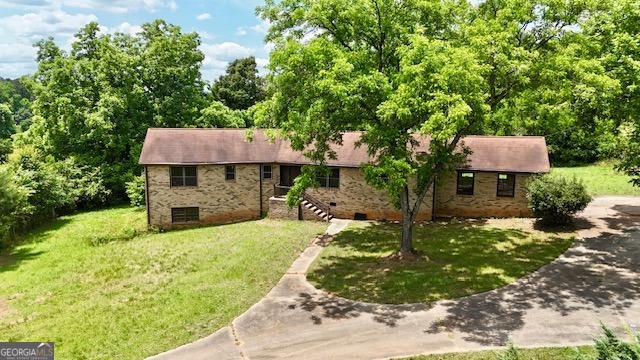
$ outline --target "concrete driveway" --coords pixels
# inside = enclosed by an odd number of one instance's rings
[[[488,349],[504,346],[510,337],[520,347],[556,346],[592,344],[592,338],[600,333],[599,320],[623,335],[622,323],[637,331],[640,324],[640,219],[640,197],[602,197],[596,199],[578,219],[580,237],[568,251],[550,264],[510,285],[493,291],[451,301],[441,301],[430,305],[418,304],[397,306],[361,303],[330,296],[307,283],[304,274],[308,265],[322,249],[321,244],[310,247],[293,265],[277,286],[263,299],[226,327],[206,338],[160,355],[156,359],[373,359],[421,354]],[[345,224],[338,221],[329,227],[332,232],[340,231]]]

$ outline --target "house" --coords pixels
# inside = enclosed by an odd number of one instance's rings
[[[171,227],[200,223],[211,224],[254,219],[269,213],[274,217],[288,217],[308,219],[331,216],[345,218],[398,220],[402,212],[393,208],[387,194],[366,184],[359,165],[370,160],[364,147],[355,148],[360,132],[344,133],[342,145],[333,147],[337,154],[337,160],[328,161],[332,173],[320,180],[320,188],[308,189],[303,206],[297,209],[289,209],[278,195],[292,185],[302,166],[310,162],[300,153],[291,149],[287,140],[279,138],[272,142],[262,131],[255,131],[252,141],[248,141],[244,129],[148,129],[139,163],[145,167],[148,224],[162,227]],[[551,171],[544,137],[503,137],[467,136],[462,140],[472,151],[465,166],[460,167],[456,172],[442,178],[439,185],[426,196],[419,213],[417,220],[430,220],[434,212],[436,216],[487,217],[529,216],[525,194],[525,184],[529,175]],[[425,141],[421,146],[425,152],[429,146]]]

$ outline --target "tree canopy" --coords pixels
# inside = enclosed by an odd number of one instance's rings
[[[545,133],[560,123],[562,131],[578,124],[591,124],[606,110],[604,105],[617,90],[617,83],[605,74],[605,69],[582,48],[583,35],[577,29],[580,19],[589,15],[596,5],[589,1],[488,0],[476,6],[463,2],[440,0],[412,0],[399,2],[390,0],[326,1],[286,0],[278,2],[270,1],[258,11],[272,25],[266,39],[277,44],[271,55],[269,84],[274,95],[265,106],[259,124],[280,128],[296,148],[320,165],[334,156],[330,144],[340,144],[343,131],[362,130],[361,145],[366,146],[374,160],[362,166],[367,182],[387,191],[403,212],[403,237],[400,254],[410,253],[412,224],[423,199],[438,175],[451,170],[465,156],[465,150],[455,152],[465,134]],[[306,168],[289,195],[292,202],[314,181],[314,168]],[[429,154],[416,153],[415,133],[430,137]]]
[[[259,76],[255,57],[251,56],[246,58],[233,60],[227,67],[226,74],[221,76],[212,83],[211,91],[214,99],[222,103],[231,109],[236,110],[245,110],[259,102],[264,100],[266,96],[264,79]]]
[[[66,53],[55,45],[52,38],[37,43],[39,68],[28,85],[35,97],[33,104],[34,123],[22,139],[58,159],[65,159],[72,156],[82,163],[102,170],[107,186],[120,196],[124,196],[124,183],[140,171],[137,162],[146,131],[150,127],[182,127],[195,125],[205,104],[203,95],[205,83],[201,80],[200,67],[204,56],[198,48],[200,40],[196,33],[183,33],[179,27],[158,20],[142,26],[142,32],[135,36],[124,34],[100,34],[98,23],[90,23],[78,32],[70,53]]]

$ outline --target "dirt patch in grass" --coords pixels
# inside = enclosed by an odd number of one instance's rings
[[[428,302],[471,295],[504,286],[552,261],[570,247],[576,234],[574,230],[538,228],[533,219],[453,219],[433,223],[417,224],[414,229],[414,248],[422,255],[415,261],[401,261],[391,256],[399,250],[401,227],[395,224],[367,222],[355,222],[337,236],[312,265],[308,275],[309,281],[319,288],[349,299],[381,303],[405,303]]]

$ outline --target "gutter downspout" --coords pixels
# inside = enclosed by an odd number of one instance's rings
[[[431,221],[435,221],[435,217],[436,199],[436,188],[437,176],[438,175],[434,176],[433,186],[432,197],[432,212]]]
[[[149,189],[148,172],[148,168],[145,164],[144,170],[145,174],[145,200],[146,204],[147,220],[147,225],[151,227],[150,220],[150,212],[149,193]]]
[[[260,218],[264,217],[263,216],[263,181],[262,176],[263,164],[259,165],[259,204]]]

